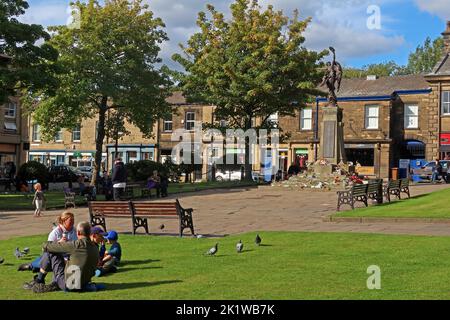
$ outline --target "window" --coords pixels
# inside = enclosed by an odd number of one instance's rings
[[[79,142],[81,139],[81,126],[79,125],[75,127],[72,132],[72,141],[75,142]]]
[[[405,116],[405,120],[404,125],[405,129],[415,129],[419,128],[418,118],[418,106],[416,105],[405,105],[405,109],[404,112]]]
[[[220,127],[225,128],[223,127],[227,127],[228,123],[226,120],[220,120],[219,123]]]
[[[34,124],[33,127],[33,129],[32,138],[34,142],[40,142],[41,138],[40,130],[40,126],[38,124]]]
[[[169,118],[168,116],[168,118],[164,120],[164,129],[162,129],[166,132],[171,132],[173,129],[172,115],[171,114]]]
[[[450,91],[443,91],[442,94],[442,114],[445,115],[450,115]]]
[[[300,121],[300,129],[303,130],[312,130],[312,108],[304,108],[301,110]]]
[[[367,105],[365,108],[365,128],[368,129],[378,129],[379,127],[379,106],[375,105]]]
[[[5,104],[5,112],[4,114],[5,118],[16,118],[16,104],[11,102]]]
[[[193,130],[195,125],[195,112],[188,112],[186,113],[185,128],[187,130]]]
[[[152,160],[154,159],[154,155],[153,152],[142,152],[141,154],[142,160]]]
[[[54,141],[55,140],[56,142],[60,142],[63,141],[62,131],[60,129],[55,135]]]

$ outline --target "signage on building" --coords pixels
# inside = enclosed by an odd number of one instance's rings
[[[450,145],[450,133],[444,133],[446,134],[441,134],[440,137],[440,144],[443,145]]]

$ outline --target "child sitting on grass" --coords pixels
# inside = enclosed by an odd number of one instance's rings
[[[105,234],[104,233],[104,238],[109,242],[107,243],[111,245],[110,249],[104,252],[104,255],[101,261],[101,265],[96,271],[94,276],[98,277],[111,272],[116,272],[121,259],[121,247],[118,241],[118,235],[116,231],[112,230]]]

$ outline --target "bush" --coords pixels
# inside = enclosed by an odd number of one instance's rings
[[[26,163],[21,166],[18,172],[18,176],[20,180],[27,180],[25,181],[33,180],[37,180],[43,187],[45,190],[49,182],[50,178],[48,170],[46,166],[36,161],[31,161]]]
[[[147,160],[143,160],[137,162],[126,164],[127,171],[129,180],[134,181],[146,181],[152,175],[154,170],[157,170],[161,174],[167,175],[168,171],[166,167],[162,164],[153,161]]]

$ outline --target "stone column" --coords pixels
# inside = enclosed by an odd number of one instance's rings
[[[327,160],[331,164],[339,164],[341,161],[346,162],[345,150],[343,132],[343,125],[342,118],[343,120],[342,109],[337,106],[329,106],[324,109],[321,128],[320,145],[319,160]]]

